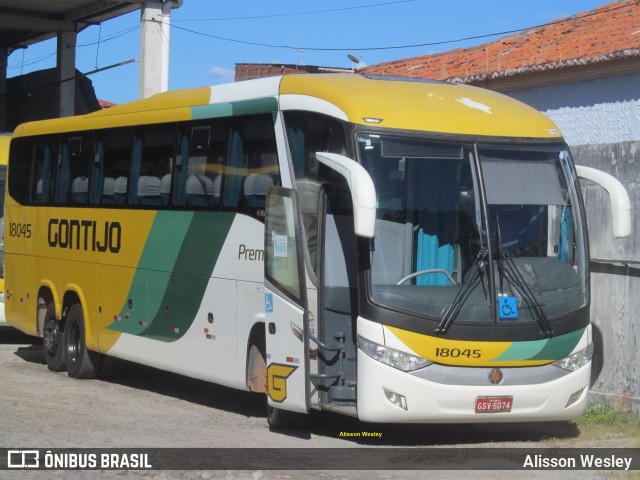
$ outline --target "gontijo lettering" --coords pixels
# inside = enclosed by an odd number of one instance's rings
[[[111,222],[107,221],[98,223],[97,221],[89,220],[73,220],[51,218],[49,222],[48,227],[48,242],[51,247],[74,249],[79,250],[118,253],[121,247],[122,233],[122,229],[119,222]]]

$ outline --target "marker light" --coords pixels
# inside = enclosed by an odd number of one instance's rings
[[[567,408],[575,403],[581,398],[585,388],[583,388],[573,393],[569,398],[565,406],[565,408]]]
[[[586,365],[591,361],[593,353],[593,344],[589,344],[586,348],[560,360],[553,362],[553,365],[564,369],[573,372]]]
[[[400,394],[391,391],[386,389],[383,389],[386,397],[388,401],[397,406],[405,410],[408,410],[406,399],[406,397]]]
[[[370,341],[358,335],[358,346],[365,354],[378,361],[403,371],[413,371],[427,366],[433,363],[423,358],[393,349]]]

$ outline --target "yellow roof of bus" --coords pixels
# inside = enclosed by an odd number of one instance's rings
[[[82,116],[36,122],[19,126],[13,136],[19,136],[143,124],[188,120],[192,118],[192,107],[243,100],[253,100],[281,95],[296,95],[310,97],[327,102],[344,113],[343,117],[356,124],[400,129],[479,136],[539,138],[557,139],[561,137],[557,127],[549,118],[534,109],[514,99],[492,91],[464,85],[388,77],[383,79],[349,74],[329,74],[309,75],[304,74],[239,82],[232,85],[233,95],[228,96],[229,86],[217,86],[161,93],[152,97]],[[378,119],[377,124],[364,119]]]
[[[351,122],[359,124],[371,124],[364,118],[374,118],[383,120],[376,126],[392,128],[456,134],[508,137],[560,138],[558,127],[547,117],[536,110],[514,99],[492,91],[469,86],[429,81],[418,81],[396,77],[381,77],[373,78],[360,75],[327,75],[290,75],[283,78],[280,89],[280,94],[292,94],[311,95],[329,101],[344,111]]]

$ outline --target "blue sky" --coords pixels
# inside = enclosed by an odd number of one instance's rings
[[[474,40],[454,41],[460,39],[527,28],[572,15],[603,5],[607,1],[577,0],[449,0],[326,0],[322,2],[235,0],[184,0],[183,7],[172,11],[171,45],[169,86],[171,90],[230,82],[236,63],[279,63],[345,67],[353,66],[346,54],[354,54],[365,65],[471,46],[493,40],[501,35]],[[77,69],[86,72],[139,57],[140,13],[137,11],[97,26],[88,27],[78,35]],[[90,75],[98,98],[120,104],[138,98],[139,63],[132,63]],[[51,40],[15,52],[8,58],[8,77],[55,66],[56,42]],[[439,43],[447,43],[407,48],[388,48]]]

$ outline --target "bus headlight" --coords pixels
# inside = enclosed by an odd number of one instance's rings
[[[380,362],[404,371],[413,371],[427,366],[433,363],[423,358],[393,349],[370,341],[358,335],[358,347],[366,354],[372,358]]]
[[[593,343],[587,346],[586,348],[560,360],[553,362],[553,365],[564,369],[573,372],[586,365],[591,361],[593,354]]]

